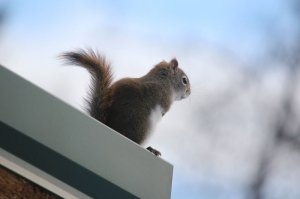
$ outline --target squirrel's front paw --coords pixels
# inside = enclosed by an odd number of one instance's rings
[[[153,148],[149,146],[150,147],[146,148],[148,150],[152,153],[157,156],[161,156],[161,154],[158,150],[154,149]]]

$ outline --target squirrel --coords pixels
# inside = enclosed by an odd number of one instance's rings
[[[163,61],[154,66],[146,75],[139,78],[124,78],[112,83],[113,77],[111,63],[106,60],[105,56],[100,54],[91,49],[85,50],[80,49],[63,53],[58,57],[63,60],[64,64],[80,66],[88,70],[92,78],[90,88],[89,97],[86,99],[87,105],[86,109],[91,116],[131,140],[140,145],[146,140],[154,129],[155,125],[170,108],[173,102],[187,98],[191,94],[190,83],[186,74],[178,66],[178,62],[175,58],[168,62]],[[161,153],[149,146],[147,149],[157,156],[161,156]]]

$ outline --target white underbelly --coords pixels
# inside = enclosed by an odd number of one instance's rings
[[[149,117],[149,121],[150,127],[148,131],[147,135],[149,135],[154,131],[157,124],[161,119],[162,118],[163,110],[161,106],[160,105],[156,105],[154,109],[152,109]]]

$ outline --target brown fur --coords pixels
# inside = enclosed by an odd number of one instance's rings
[[[174,93],[179,93],[182,100],[190,94],[190,84],[184,86],[181,79],[186,74],[178,67],[178,63],[175,58],[169,63],[165,62],[161,62],[151,69],[149,73],[140,78],[124,78],[112,84],[112,76],[110,64],[106,62],[104,57],[90,50],[87,52],[80,50],[73,52],[66,52],[60,56],[68,63],[84,67],[92,74],[92,82],[90,96],[88,103],[88,110],[91,116],[103,123],[135,142],[139,144],[143,143],[148,136],[150,125],[149,116],[158,104],[163,108],[162,116],[168,111],[174,99]]]
[[[112,81],[113,76],[111,70],[111,64],[106,61],[105,57],[99,54],[94,52],[90,49],[86,52],[80,49],[75,52],[69,52],[61,54],[60,58],[66,61],[65,64],[81,66],[87,69],[90,73],[92,77],[92,84],[90,87],[90,97],[86,101],[88,104],[87,110],[91,116],[103,123],[106,123],[106,111],[97,111],[100,110],[106,110],[108,101],[107,97],[109,92],[108,89]]]

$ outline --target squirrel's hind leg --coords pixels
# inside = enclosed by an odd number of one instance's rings
[[[157,156],[161,156],[161,154],[158,150],[154,149],[153,148],[149,146],[150,147],[145,148],[148,150],[152,153]]]

